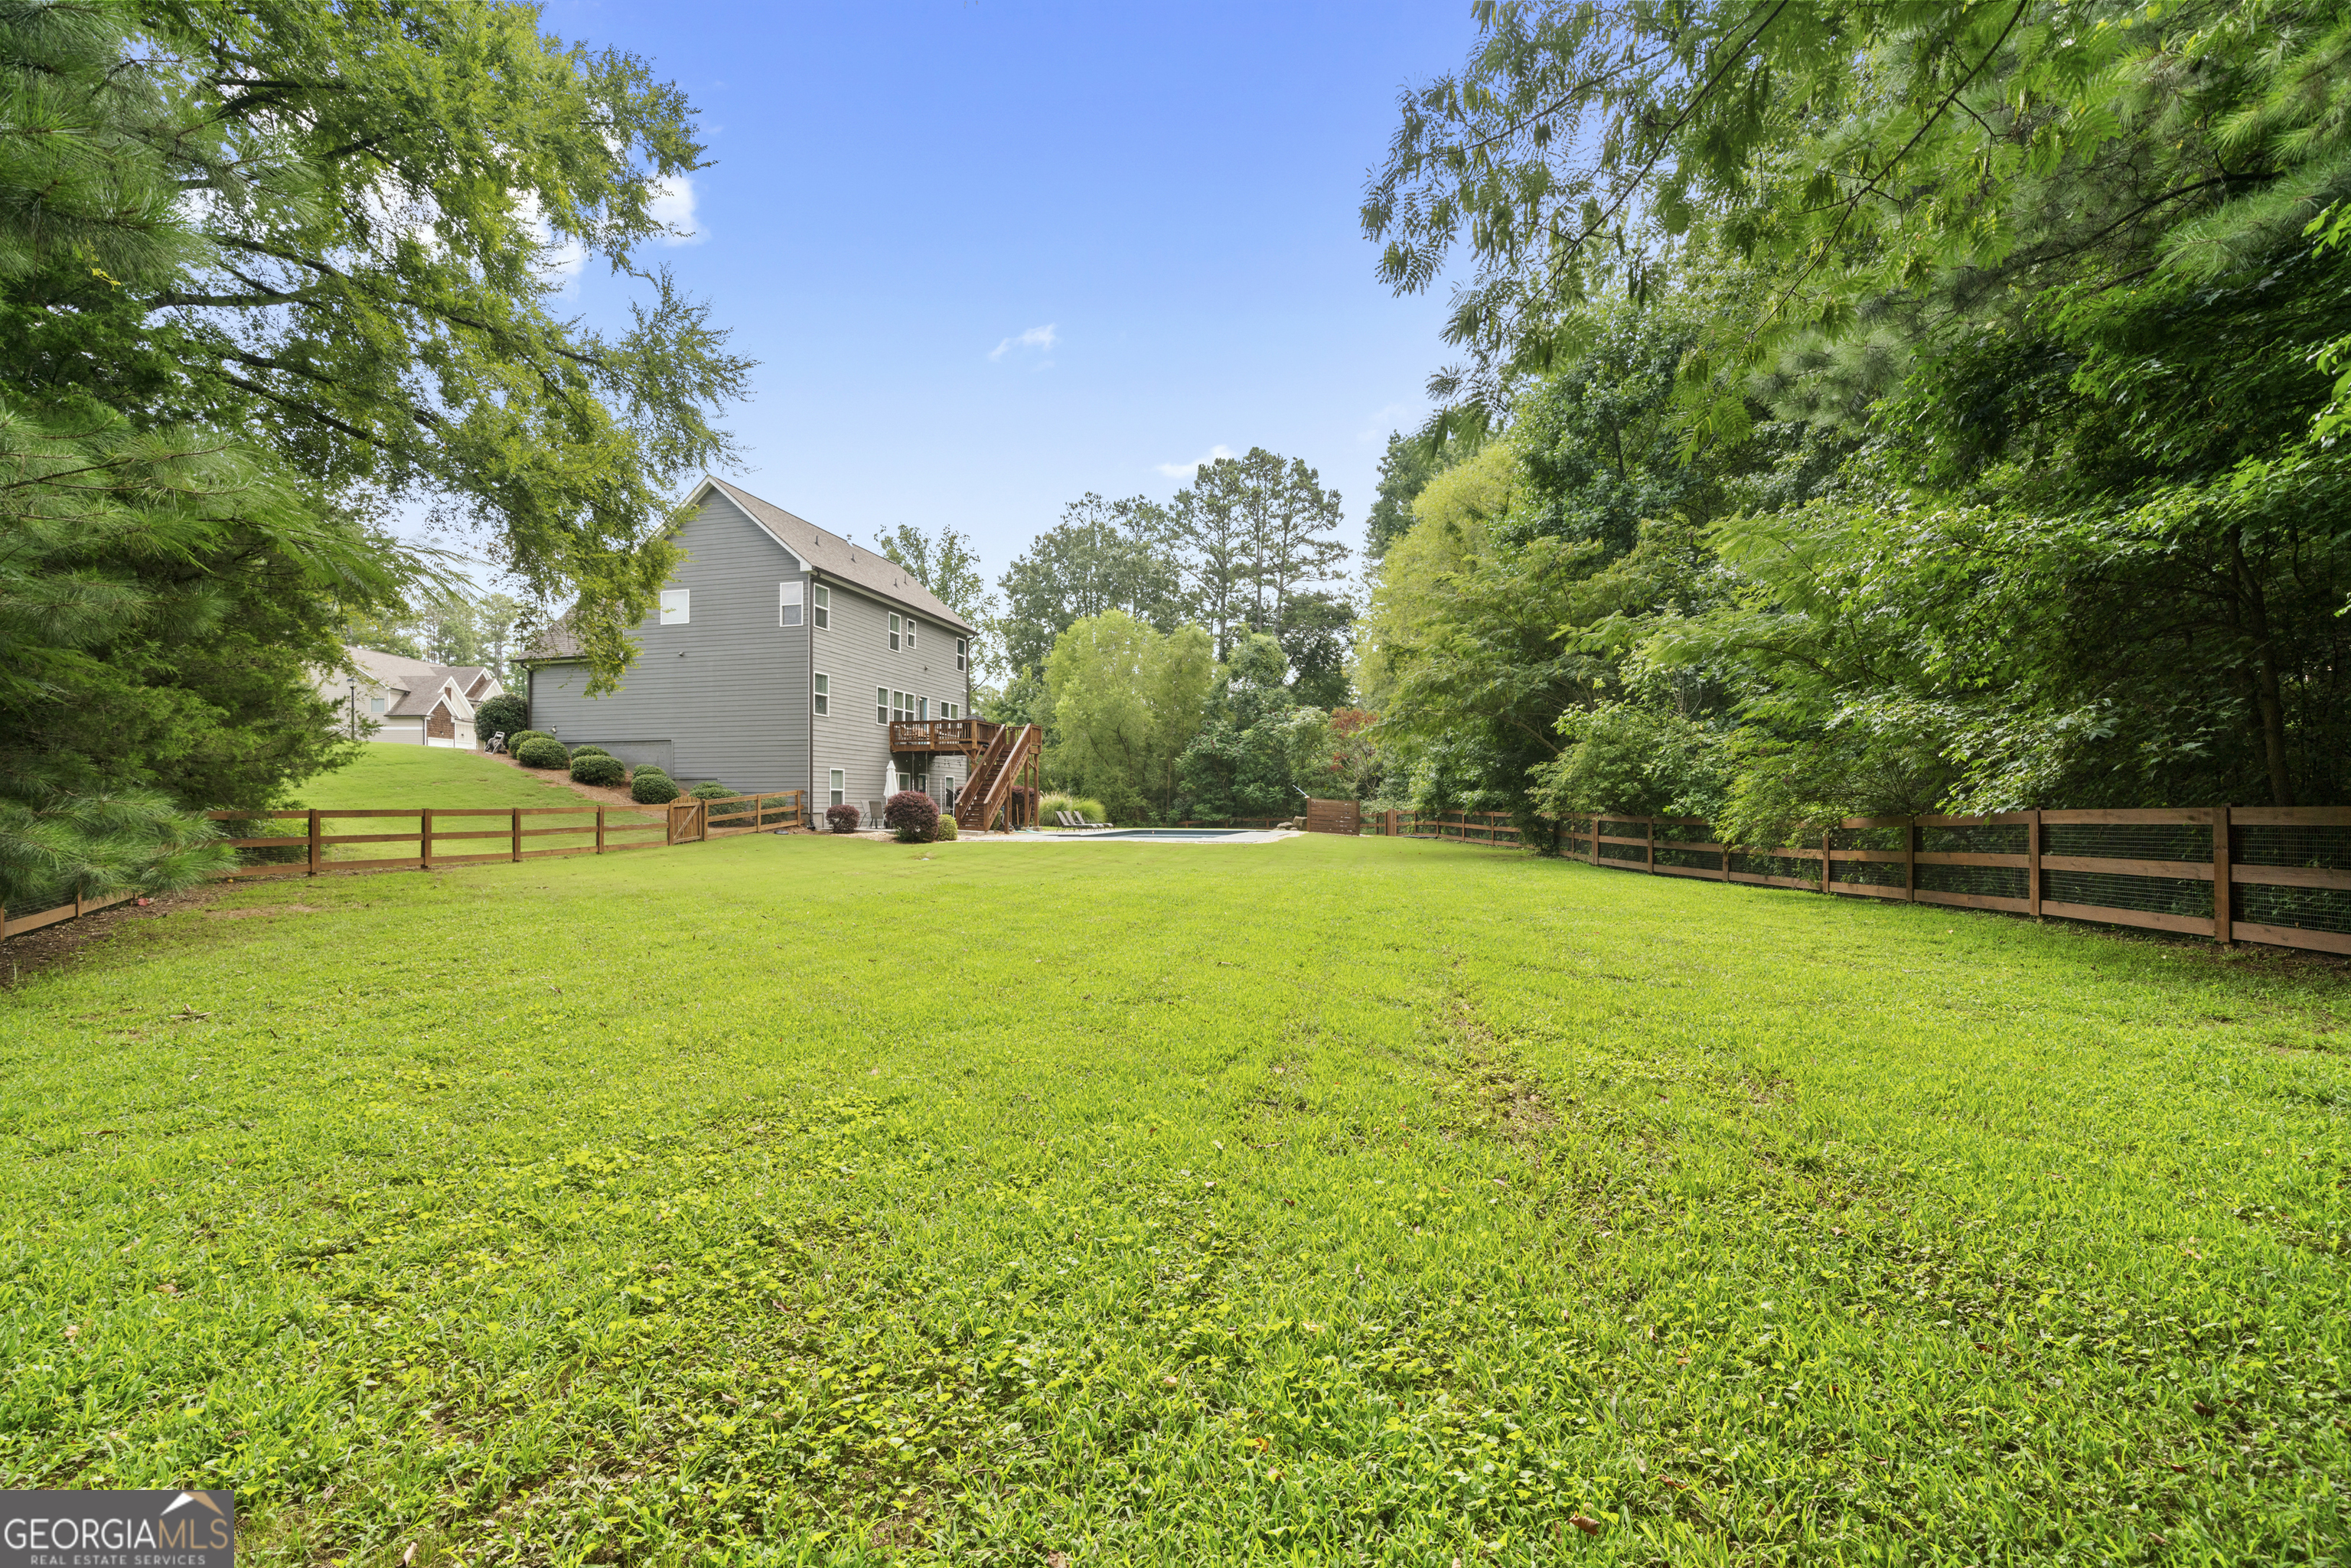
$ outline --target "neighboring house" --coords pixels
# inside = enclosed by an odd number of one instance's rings
[[[854,804],[872,820],[890,792],[916,789],[948,805],[967,778],[972,758],[957,751],[893,752],[891,723],[969,718],[971,627],[896,563],[721,481],[705,479],[674,536],[685,556],[652,616],[636,629],[639,656],[614,693],[587,697],[588,671],[567,625],[559,621],[525,655],[531,726],[572,745],[598,744],[632,767],[653,763],[683,784],[714,779],[742,791],[806,790],[815,818],[830,804]]]
[[[344,651],[358,673],[329,672],[319,679],[319,690],[338,707],[337,726],[359,738],[475,750],[481,742],[475,730],[475,710],[479,704],[504,692],[503,685],[487,670],[477,666],[449,666],[354,646]]]

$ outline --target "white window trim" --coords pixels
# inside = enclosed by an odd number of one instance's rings
[[[841,768],[829,769],[829,806],[840,806],[845,804],[845,770]]]
[[[814,716],[823,717],[830,716],[830,677],[828,673],[813,673],[811,688],[812,710]]]
[[[804,622],[805,582],[797,580],[779,581],[778,615],[778,628],[797,628]]]
[[[958,672],[967,670],[967,638],[959,637],[955,640],[956,653],[956,667]]]
[[[815,629],[830,630],[830,591],[828,586],[815,583],[812,587],[812,609],[811,622]]]
[[[659,591],[659,624],[666,625],[690,624],[690,589],[665,589]]]
[[[916,634],[917,623],[914,618],[910,615],[905,618],[904,632],[905,636],[904,646],[906,651],[913,652],[916,647]]]
[[[889,703],[889,691],[885,688],[877,688],[877,723],[886,725],[889,721],[888,716]]]
[[[887,619],[887,643],[890,651],[899,651],[902,646],[901,639],[902,617],[898,612],[889,612]]]

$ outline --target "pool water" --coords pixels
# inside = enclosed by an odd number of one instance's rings
[[[1095,839],[1216,840],[1229,839],[1246,834],[1249,830],[1185,829],[1141,830],[1137,829],[1092,833],[1086,836]]]

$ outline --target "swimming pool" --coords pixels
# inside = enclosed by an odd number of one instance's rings
[[[1132,829],[1093,832],[1081,835],[1089,839],[1211,841],[1253,836],[1252,830],[1181,829]]]

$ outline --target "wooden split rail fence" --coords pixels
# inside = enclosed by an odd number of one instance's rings
[[[215,874],[218,880],[419,870],[678,845],[743,833],[807,826],[804,791],[795,790],[703,800],[684,800],[640,810],[590,806],[559,808],[422,808],[337,810],[218,810],[204,813],[214,821],[269,824],[297,821],[303,831],[229,838],[225,843],[255,858]],[[124,902],[134,894],[125,894],[0,919],[0,938],[19,935]],[[413,843],[414,853],[340,858],[344,847]],[[414,823],[387,831],[338,831],[395,821]],[[567,837],[578,842],[527,847],[528,841]]]
[[[1761,849],[1715,842],[1703,819],[1599,815],[1562,821],[1564,851],[1606,868],[2126,925],[2351,955],[2351,807],[2304,808],[2219,807],[2168,810],[2043,810],[1989,816],[1931,816],[1848,819],[1823,834],[1820,845]]]

